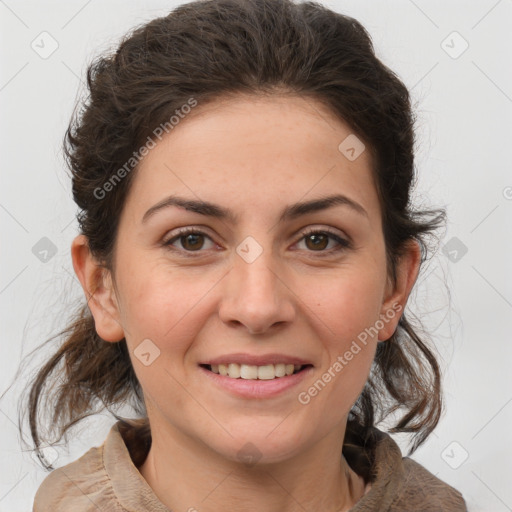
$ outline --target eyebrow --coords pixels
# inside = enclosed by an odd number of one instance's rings
[[[233,211],[222,206],[207,201],[188,199],[174,195],[170,195],[147,210],[143,216],[142,223],[146,222],[147,220],[158,212],[166,208],[174,206],[180,207],[188,211],[230,222],[236,224],[239,218]],[[344,206],[348,207],[357,213],[368,218],[368,213],[360,204],[344,195],[338,194],[303,202],[295,203],[284,208],[280,217],[279,222],[287,221],[295,219],[301,216],[337,206]]]

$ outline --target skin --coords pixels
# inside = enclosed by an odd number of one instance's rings
[[[103,270],[89,252],[86,239],[80,234],[72,243],[73,266],[89,300],[98,335],[112,344],[126,338],[135,371],[143,389],[154,442],[140,471],[162,503],[174,510],[210,512],[232,508],[249,511],[349,510],[369,488],[341,455],[348,413],[365,385],[378,342],[390,338],[401,316],[395,313],[361,350],[306,406],[297,397],[319,379],[362,333],[393,308],[404,307],[419,270],[420,248],[412,240],[399,264],[396,284],[388,278],[379,202],[372,177],[369,151],[350,162],[337,148],[352,130],[313,99],[282,95],[267,97],[236,97],[197,107],[141,161],[122,212],[115,249],[114,274]],[[243,400],[215,386],[201,373],[198,363],[233,351],[254,354],[282,353],[304,358],[315,366],[304,382],[274,398]],[[173,206],[161,210],[142,223],[143,213],[170,194],[210,201],[231,209],[239,216],[237,223],[208,217]],[[336,206],[279,224],[280,211],[291,203],[323,197],[337,192],[357,201],[368,213],[364,216],[345,206]],[[343,249],[332,237],[316,246],[304,231],[309,228],[330,229],[353,245]],[[235,250],[248,235],[254,238],[264,251],[249,264]],[[133,353],[144,339],[151,339],[161,354],[147,367]],[[172,251],[161,244],[175,236],[177,227],[199,227],[207,235],[195,240],[175,239]],[[256,464],[245,464],[236,454],[250,441],[261,456]]]

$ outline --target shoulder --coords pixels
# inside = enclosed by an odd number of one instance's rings
[[[43,480],[36,493],[33,505],[33,512],[43,512],[61,510],[69,510],[75,512],[96,512],[100,510],[108,510],[114,512],[120,512],[124,509],[116,505],[117,501],[107,472],[103,462],[103,455],[104,445],[92,448],[74,462],[54,470]]]
[[[424,512],[435,512],[439,511],[450,512],[467,512],[467,507],[464,499],[461,493],[451,486],[434,475],[419,463],[405,456],[402,460],[403,470],[403,479],[400,493],[396,497],[391,506],[391,511],[414,510],[420,510]]]
[[[359,439],[353,434],[346,451],[347,459],[355,471],[363,477],[370,484],[368,490],[350,512],[361,512],[467,512],[467,506],[460,492],[438,478],[417,462],[408,457],[403,457],[399,446],[389,434],[372,427],[364,439]]]

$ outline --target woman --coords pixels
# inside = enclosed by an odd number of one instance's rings
[[[294,3],[289,0],[208,0],[181,5],[166,17],[153,20],[126,37],[114,55],[99,58],[88,70],[89,98],[66,132],[66,148],[81,231],[70,247],[74,268],[88,301],[66,332],[65,342],[32,382],[29,404],[30,429],[38,452],[44,440],[40,433],[42,397],[55,399],[52,422],[60,436],[103,403],[118,418],[103,445],[49,474],[37,492],[33,510],[88,510],[215,511],[232,507],[246,511],[462,511],[467,509],[461,494],[402,453],[390,435],[376,428],[380,420],[400,407],[403,413],[391,431],[412,433],[412,453],[436,427],[442,411],[440,372],[435,357],[405,317],[404,308],[426,254],[425,237],[443,223],[444,211],[414,211],[409,200],[414,177],[413,120],[408,92],[397,76],[376,58],[368,34],[358,22],[314,3]],[[127,402],[133,404],[138,419],[127,420],[114,411]],[[58,377],[65,382],[51,395],[48,385]]]

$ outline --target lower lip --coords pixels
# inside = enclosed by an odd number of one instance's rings
[[[305,379],[314,368],[309,366],[297,373],[288,376],[267,380],[261,380],[257,379],[253,380],[238,378],[232,378],[215,373],[201,366],[198,368],[217,385],[236,396],[244,398],[271,398],[295,387]]]

